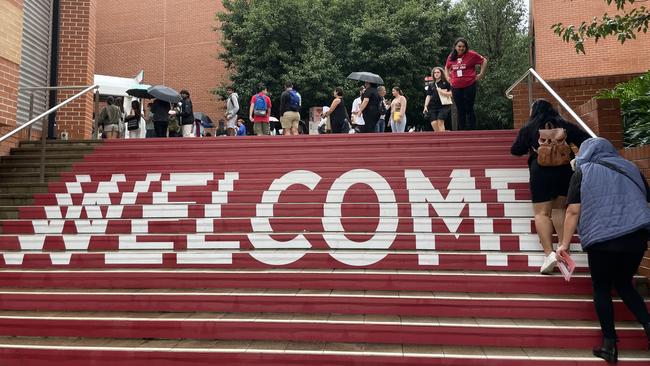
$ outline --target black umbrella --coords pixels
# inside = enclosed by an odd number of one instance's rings
[[[135,88],[127,90],[126,93],[131,96],[138,98],[147,99],[153,99],[154,97],[150,94],[148,92],[148,87],[142,86],[142,88]]]
[[[194,112],[194,119],[200,121],[202,126],[205,128],[214,128],[213,123],[209,116],[202,112]]]
[[[376,84],[384,84],[383,80],[379,75],[368,72],[353,72],[347,77],[348,79],[361,81],[368,82]]]
[[[151,87],[146,91],[154,98],[159,99],[163,101],[175,104],[182,100],[180,94],[173,89],[162,85],[156,85]]]

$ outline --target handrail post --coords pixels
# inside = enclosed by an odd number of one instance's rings
[[[99,92],[99,88],[94,89],[94,96],[93,94],[94,101],[93,126],[92,135],[94,140],[95,139],[99,139],[97,120],[99,116],[100,97]]]
[[[533,83],[532,76],[529,72],[527,78],[528,93],[528,97],[529,105],[528,103],[529,108],[532,106],[534,98],[533,95]]]
[[[46,144],[46,140],[49,133],[49,123],[42,123],[41,140],[40,154],[39,169],[39,183],[45,183],[45,164]]]
[[[29,102],[29,106],[28,121],[31,121],[33,117],[34,96],[34,91],[31,91],[30,94]],[[27,141],[31,141],[32,127],[32,125],[30,125],[28,131]]]

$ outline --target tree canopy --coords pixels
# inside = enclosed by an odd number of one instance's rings
[[[552,26],[553,31],[567,43],[573,43],[577,53],[585,53],[584,43],[586,39],[592,39],[596,42],[609,36],[614,36],[622,44],[631,39],[636,39],[637,34],[642,33],[647,33],[650,20],[650,11],[645,6],[635,7],[629,10],[625,8],[625,4],[632,5],[639,0],[604,0],[609,6],[615,1],[616,7],[620,14],[612,16],[606,13],[599,19],[595,17],[590,21],[583,21],[579,26],[571,25],[568,26],[562,23],[557,23]]]
[[[409,100],[408,120],[424,122],[421,113],[425,97],[423,78],[429,75],[432,67],[443,65],[456,37],[465,36],[476,49],[495,61],[484,83],[486,91],[482,93],[484,99],[504,99],[499,106],[477,101],[480,116],[488,127],[502,127],[511,123],[510,103],[503,95],[505,88],[527,68],[526,38],[519,26],[521,19],[520,9],[516,7],[504,17],[496,14],[510,3],[520,4],[522,0],[497,0],[498,5],[487,7],[489,0],[466,0],[467,5],[454,5],[448,0],[223,0],[225,10],[216,15],[220,25],[216,30],[221,32],[223,51],[219,56],[225,63],[230,75],[230,81],[246,102],[254,92],[256,85],[261,82],[268,86],[275,109],[279,104],[280,93],[286,80],[292,81],[301,94],[304,107],[330,105],[333,88],[343,86],[348,107],[357,95],[358,82],[346,81],[346,76],[353,71],[369,71],[382,76],[388,88],[400,86]],[[223,95],[225,84],[216,90]]]
[[[487,129],[500,128],[513,128],[513,114],[511,101],[504,96],[505,90],[530,67],[529,56],[530,39],[524,26],[526,11],[522,0],[465,0],[459,5],[467,15],[463,30],[472,48],[488,59],[488,69],[483,80],[479,81],[477,96],[475,106],[479,127]]]

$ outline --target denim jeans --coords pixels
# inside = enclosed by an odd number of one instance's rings
[[[386,122],[384,118],[380,118],[377,123],[375,127],[375,132],[380,133],[381,133],[385,132]]]

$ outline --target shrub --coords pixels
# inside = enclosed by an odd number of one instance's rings
[[[623,123],[624,141],[624,146],[629,147],[640,146],[650,144],[650,70],[644,74],[636,78],[624,83],[618,84],[614,89],[601,92],[597,97],[600,98],[614,98],[620,100]]]

